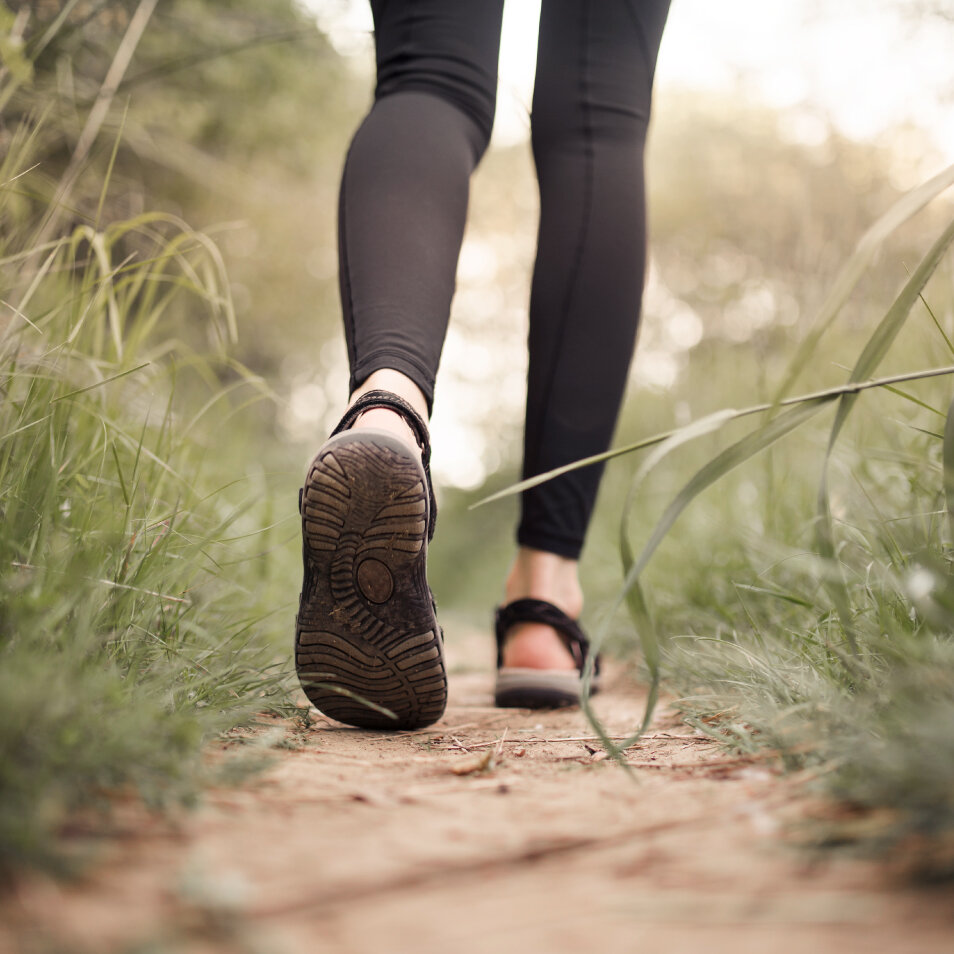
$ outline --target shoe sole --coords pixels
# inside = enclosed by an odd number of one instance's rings
[[[310,466],[302,493],[304,579],[296,628],[296,667],[306,695],[323,714],[349,725],[379,729],[416,729],[439,720],[447,705],[447,682],[442,639],[426,577],[428,489],[422,463],[407,445],[384,431],[365,429],[344,432],[325,443]]]
[[[550,670],[541,670],[514,667],[498,669],[495,687],[495,706],[503,708],[548,709],[576,706],[580,704],[582,680],[576,671]],[[590,691],[591,695],[599,691],[599,680],[596,676],[591,683]]]

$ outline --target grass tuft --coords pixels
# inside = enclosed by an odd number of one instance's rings
[[[7,226],[0,247],[0,298],[4,312],[0,335],[0,873],[30,865],[65,866],[57,834],[77,810],[107,808],[109,793],[132,787],[151,804],[193,798],[208,775],[201,762],[202,744],[287,696],[286,654],[274,650],[268,625],[253,616],[261,560],[249,559],[258,534],[243,542],[228,539],[253,505],[238,502],[218,461],[229,456],[218,434],[228,412],[217,357],[235,333],[221,260],[210,242],[168,216],[143,215],[97,229],[84,224],[36,249],[17,194],[31,174],[28,137],[4,163],[0,218]],[[211,351],[204,357],[167,334],[169,329],[203,322]],[[198,414],[189,410],[211,383],[215,393]]]

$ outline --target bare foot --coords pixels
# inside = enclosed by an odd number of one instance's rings
[[[505,587],[505,596],[508,603],[520,598],[533,598],[547,600],[576,620],[582,610],[583,598],[578,578],[577,561],[543,551],[521,546],[509,573]],[[509,629],[503,649],[503,666],[542,669],[576,670],[576,663],[563,641],[553,628],[543,623],[517,623]]]

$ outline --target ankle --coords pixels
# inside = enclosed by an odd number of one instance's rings
[[[420,416],[426,422],[428,418],[428,411],[426,398],[416,383],[402,373],[392,369],[381,369],[372,373],[351,395],[351,406],[365,394],[374,390],[386,390],[404,399]],[[353,425],[354,429],[370,428],[384,431],[398,437],[413,447],[419,448],[417,437],[403,416],[395,411],[385,407],[373,407],[360,415]]]
[[[352,393],[349,404],[353,404],[358,398],[373,390],[384,390],[392,392],[405,400],[419,415],[426,422],[430,416],[426,397],[418,385],[411,379],[402,373],[392,369],[385,368],[374,372]]]
[[[555,605],[574,619],[579,618],[583,605],[583,595],[578,576],[578,561],[548,552],[520,546],[505,582],[505,598],[508,603],[520,598],[531,598],[545,600]]]
[[[401,415],[387,408],[371,408],[360,415],[351,428],[357,430],[368,428],[384,431],[397,437],[416,449],[420,450],[416,437],[413,431]]]

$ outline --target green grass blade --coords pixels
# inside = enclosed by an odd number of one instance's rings
[[[380,713],[396,721],[398,717],[393,711],[358,694],[335,682],[322,682],[321,678],[335,679],[335,673],[316,672],[302,675],[302,684],[312,688],[321,688],[346,697],[372,710]]]
[[[861,381],[874,372],[892,345],[931,275],[954,240],[954,221],[944,231],[925,256],[865,345],[849,377],[849,383]],[[828,468],[832,452],[846,421],[858,398],[857,393],[846,393],[839,402],[822,465],[822,472],[817,496],[816,545],[818,552],[836,568],[840,567],[837,557],[830,503]],[[825,586],[836,608],[853,655],[857,656],[857,641],[853,628],[850,599],[847,584],[839,568],[834,576],[826,578]]]
[[[935,313],[925,298],[921,293],[920,298],[932,321],[935,327],[942,338],[949,353],[954,355],[954,344],[949,337],[942,326]]]
[[[861,238],[854,252],[841,269],[828,295],[821,306],[809,332],[803,340],[789,364],[775,393],[775,404],[793,385],[823,336],[835,319],[884,241],[900,226],[954,183],[954,164],[943,170],[931,179],[902,196],[890,209],[875,222]]]
[[[99,229],[103,211],[117,157],[128,117],[129,104],[127,102],[123,115],[115,136],[110,157],[101,187],[96,213],[94,217],[94,228]]]
[[[59,12],[38,40],[29,44],[29,54],[34,60],[38,57],[65,25],[70,14],[80,0],[66,0]]]
[[[784,399],[778,402],[765,402],[739,410],[728,410],[714,413],[726,415],[724,423],[779,407],[790,407],[818,399],[826,399],[915,380],[920,380],[954,373],[954,365],[893,375],[862,382],[850,381],[846,384]],[[468,509],[474,509],[518,493],[575,470],[657,445],[678,434],[684,428],[679,428],[656,434],[623,446],[567,464],[508,486],[470,505]],[[684,427],[691,428],[696,422],[692,422]]]
[[[624,579],[628,576],[635,560],[628,530],[633,502],[646,476],[669,454],[683,444],[719,429],[736,416],[737,412],[730,410],[722,410],[700,419],[680,429],[656,447],[643,462],[634,476],[621,516],[619,528],[619,545]],[[625,592],[625,604],[636,630],[650,677],[649,695],[639,735],[645,732],[657,703],[659,689],[661,648],[658,633],[653,621],[645,595],[638,581],[634,580],[633,584]],[[588,699],[592,675],[592,667],[588,666],[583,676],[582,696]],[[594,645],[594,652],[600,648]]]
[[[147,361],[125,371],[120,372],[103,380],[87,386],[73,390],[62,395],[52,398],[50,402],[51,404],[68,399],[104,386],[127,376],[135,373],[150,365],[151,362]]]
[[[617,608],[625,601],[642,626],[652,625],[642,594],[637,591],[632,599],[627,599],[655,551],[681,514],[695,498],[711,485],[757,453],[767,448],[799,426],[835,399],[838,395],[829,395],[802,402],[746,436],[723,451],[696,472],[673,499],[656,525],[638,558],[633,561],[596,642],[601,642],[608,622]],[[609,754],[618,760],[625,749],[637,742],[651,721],[658,695],[658,686],[652,686],[641,726],[635,734],[619,744],[610,742]],[[587,705],[583,708],[594,729],[602,740],[608,735],[592,709]],[[653,633],[649,638],[654,653],[658,651],[659,638]],[[658,655],[655,659],[658,673]]]
[[[886,390],[926,410],[932,414],[942,417],[945,416],[944,412],[911,394],[903,389],[891,386],[885,386]]]
[[[833,569],[833,573],[826,574],[822,579],[823,585],[834,605],[852,656],[858,657],[858,644],[853,625],[850,599],[847,583],[838,560],[831,514],[827,464],[827,456],[818,490],[815,534],[816,551]]]
[[[949,407],[945,424],[942,455],[944,494],[951,540],[954,541],[954,399]]]
[[[32,421],[4,434],[0,435],[0,443],[9,440],[30,428],[43,423],[49,420],[50,415],[49,414]]]
[[[849,381],[856,382],[869,378],[884,358],[901,329],[928,280],[937,268],[943,256],[954,240],[954,221],[952,221],[930,249],[902,290],[866,344],[851,373]],[[829,453],[857,399],[856,394],[850,393],[841,398],[829,439]]]
[[[667,508],[628,574],[624,586],[628,588],[644,569],[653,554],[683,511],[701,493],[719,479],[760,451],[770,446],[796,428],[832,401],[834,397],[820,397],[800,403],[729,447],[706,464],[686,483]]]
[[[128,509],[130,505],[130,495],[123,474],[123,470],[116,447],[115,441],[110,441],[109,446],[111,451],[125,506]]]
[[[920,433],[937,440],[943,440],[943,434],[926,428],[919,427],[915,425],[905,425],[915,432]]]
[[[767,596],[794,605],[809,609],[813,608],[814,604],[803,597],[775,588],[773,588],[741,583],[735,583],[737,589]]]

